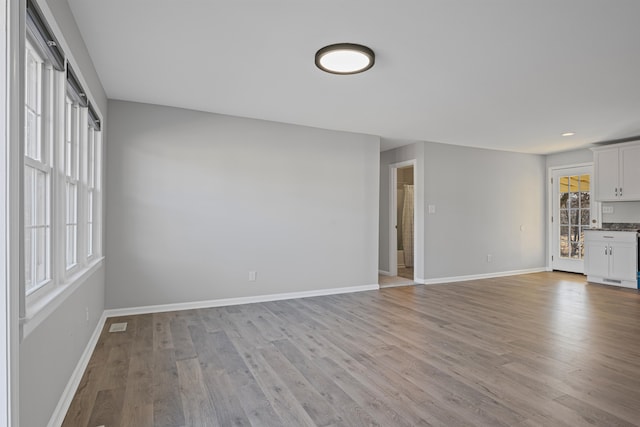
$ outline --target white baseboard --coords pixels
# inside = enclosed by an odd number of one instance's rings
[[[46,427],[60,427],[63,423],[65,417],[91,357],[106,321],[107,316],[103,312],[89,341],[86,346],[84,351],[69,380]]]
[[[380,285],[380,289],[385,289],[399,287],[415,286],[420,284],[420,283],[413,281],[415,282],[399,283],[395,283]]]
[[[534,273],[547,271],[546,266],[537,268],[490,273],[471,275],[446,277],[430,279],[426,279],[416,278],[414,282],[427,285],[449,283],[473,280],[502,277]]]
[[[380,270],[379,269],[378,274],[386,276],[392,276],[392,274],[388,271]]]
[[[264,295],[245,297],[230,298],[192,302],[157,305],[105,310],[105,315],[107,318],[111,317],[143,314],[205,308],[237,305],[291,299],[339,294],[375,290],[380,288],[378,284],[371,285],[365,285],[349,287],[322,289],[317,290]]]

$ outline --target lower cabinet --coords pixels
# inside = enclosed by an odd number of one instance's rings
[[[585,272],[588,281],[598,283],[633,288],[637,288],[638,260],[637,233],[633,232],[585,230]]]

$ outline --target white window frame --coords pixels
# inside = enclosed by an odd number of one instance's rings
[[[87,259],[91,260],[100,254],[98,243],[101,241],[98,237],[100,233],[99,210],[101,193],[99,186],[99,178],[101,170],[100,165],[100,148],[101,132],[92,127],[89,123],[87,127],[86,172],[86,190],[87,194],[86,199],[86,223],[85,246]]]
[[[64,122],[65,134],[63,147],[61,150],[63,160],[65,201],[64,206],[64,236],[65,248],[64,252],[65,266],[67,274],[71,274],[79,265],[78,237],[79,231],[79,204],[78,202],[80,190],[79,182],[80,160],[79,152],[81,143],[80,120],[80,106],[72,101],[69,96],[65,96],[65,109]]]
[[[53,222],[51,205],[52,201],[52,177],[51,154],[53,132],[51,116],[53,111],[52,107],[53,95],[53,68],[47,65],[42,56],[28,39],[25,44],[25,67],[27,67],[28,56],[32,56],[37,64],[35,79],[36,93],[35,99],[36,105],[30,105],[27,90],[25,96],[25,122],[30,110],[36,117],[35,133],[36,137],[36,152],[31,156],[27,149],[27,131],[23,140],[25,148],[24,162],[25,186],[25,207],[28,198],[32,206],[30,218],[27,220],[25,215],[25,269],[30,268],[32,280],[25,276],[25,292],[27,296],[46,289],[52,285],[52,226]],[[38,255],[39,239],[34,237],[39,231],[44,231],[44,254]],[[44,176],[44,194],[38,194],[38,185],[35,178],[39,174]],[[44,271],[42,280],[37,280],[38,256],[42,256],[43,266]],[[31,191],[27,191],[27,173],[33,171],[33,178]],[[31,235],[31,245],[26,246],[27,234]],[[41,208],[43,219],[38,220],[38,212]],[[25,89],[29,85],[25,70]],[[30,252],[28,258],[26,252]]]
[[[65,166],[65,102],[67,94],[68,74],[51,66],[47,67],[48,79],[46,84],[45,113],[42,120],[46,138],[46,162],[49,173],[49,192],[48,207],[50,235],[49,281],[36,291],[25,293],[25,267],[21,265],[20,290],[19,299],[22,337],[26,337],[55,310],[103,264],[102,245],[102,193],[101,189],[102,157],[101,131],[96,130],[94,136],[97,152],[95,156],[96,180],[94,184],[93,251],[88,256],[87,239],[89,190],[87,185],[88,137],[89,109],[87,105],[93,98],[85,89],[86,85],[74,62],[73,57],[46,3],[42,1],[37,1],[42,18],[49,27],[66,57],[66,67],[74,68],[77,84],[82,90],[85,102],[78,102],[76,146],[76,160],[72,174],[67,176]],[[77,221],[76,262],[68,269],[66,259],[66,238],[67,222],[66,185],[69,181],[77,185],[77,200],[74,221]],[[18,74],[21,90],[25,90],[26,73],[25,36],[24,31],[20,38],[21,65]],[[15,104],[24,110],[20,120],[20,143],[25,146],[26,101],[21,93],[20,101]],[[23,157],[21,169],[26,169],[32,160]],[[19,213],[24,220],[25,205],[20,203]],[[93,121],[100,113],[94,109]],[[20,253],[20,262],[24,261],[24,253]],[[21,240],[25,228],[21,227]],[[31,37],[27,31],[26,39]]]

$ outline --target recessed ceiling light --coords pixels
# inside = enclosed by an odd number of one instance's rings
[[[575,132],[565,132],[567,133],[563,133],[561,136],[565,137],[574,136],[575,134]]]
[[[322,48],[316,52],[315,61],[316,66],[322,70],[329,73],[346,75],[359,73],[369,69],[375,64],[375,56],[373,51],[368,47],[361,45],[349,43],[340,43],[327,46]]]

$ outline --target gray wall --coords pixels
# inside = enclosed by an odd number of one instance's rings
[[[549,155],[546,156],[546,164],[547,168],[569,166],[586,163],[593,163],[593,152],[588,148],[586,149],[582,149],[562,152]]]
[[[501,272],[545,267],[545,175],[545,160],[543,156],[487,150],[431,143],[418,143],[381,153],[380,197],[381,201],[380,251],[379,264],[381,270],[388,270],[389,227],[388,212],[389,173],[386,165],[417,157],[422,181],[422,200],[424,211],[428,212],[427,205],[435,205],[435,214],[426,213],[423,221],[424,273],[416,276],[427,280],[459,276]],[[487,262],[487,254],[492,255],[492,262]]]
[[[102,266],[59,307],[21,342],[19,350],[19,359],[20,425],[38,427],[46,425],[86,347],[104,309],[105,279],[105,270]],[[78,70],[82,75],[97,107],[106,119],[107,109],[106,96],[93,65],[66,0],[49,0],[45,3],[39,2],[43,8],[48,5],[65,40],[68,44],[78,65]],[[90,320],[85,321],[85,308],[89,308]],[[103,134],[103,145],[108,143]]]
[[[436,214],[426,215],[425,240],[425,275],[426,279],[510,271],[545,267],[545,175],[545,160],[544,156],[487,150],[431,143],[425,143],[425,203],[436,205]],[[487,262],[487,254],[492,254],[492,262]]]
[[[107,308],[116,308],[185,302],[375,284],[377,280],[379,137],[368,136],[128,102],[110,101],[107,156]],[[257,282],[248,282],[248,271],[257,271]]]
[[[35,330],[22,341],[20,348],[20,426],[46,426],[79,360],[89,341],[104,310],[104,267],[102,267],[93,275]],[[90,320],[86,321],[85,308],[89,308]]]

